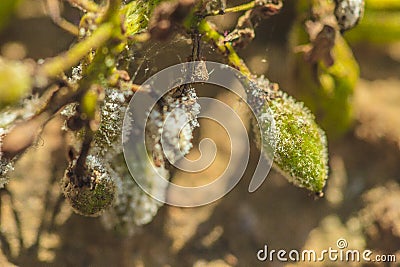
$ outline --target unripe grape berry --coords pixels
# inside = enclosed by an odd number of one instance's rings
[[[297,101],[282,91],[275,91],[270,88],[271,83],[263,77],[255,81],[262,90],[255,88],[253,92],[249,96],[253,104],[260,107],[256,112],[256,114],[262,124],[262,118],[271,114],[275,122],[275,133],[273,137],[275,143],[274,166],[286,177],[288,181],[299,187],[303,187],[315,193],[321,193],[325,184],[328,174],[328,163],[327,142],[325,134],[316,123],[314,115],[302,103]],[[271,143],[271,135],[266,135],[261,145],[267,145]],[[259,125],[262,131],[266,132],[270,132],[269,125]],[[270,147],[264,147],[268,150]],[[256,134],[260,132],[256,130]]]
[[[32,81],[30,70],[28,66],[20,62],[16,61],[6,60],[0,57],[0,108],[12,104],[14,104],[24,97],[30,90]]]
[[[114,199],[115,191],[115,185],[112,179],[109,171],[101,161],[96,156],[89,155],[86,160],[86,165],[82,177],[77,177],[76,170],[76,160],[73,160],[69,167],[68,167],[62,180],[62,189],[66,198],[76,213],[87,216],[96,216],[100,215],[102,211],[110,207]]]
[[[107,210],[102,216],[102,222],[106,228],[115,230],[121,234],[130,236],[134,234],[138,227],[151,222],[159,209],[164,204],[150,196],[133,180],[125,163],[125,161],[122,155],[118,155],[111,163],[115,172],[113,176],[116,186],[116,194],[114,203],[112,208]],[[153,177],[149,176],[143,177],[146,181],[141,181],[142,185],[145,185],[148,193],[159,196],[165,194],[166,188],[159,184],[155,183]],[[146,160],[147,156],[145,151],[143,151],[143,159],[135,161],[137,165],[135,169],[148,168],[153,168]],[[162,174],[164,177],[168,178],[168,173],[164,166],[156,167],[158,172]],[[135,178],[140,179],[140,177]]]
[[[100,110],[101,119],[98,131],[96,131],[94,138],[94,146],[93,150],[99,155],[109,161],[113,159],[116,154],[122,152],[122,146],[121,139],[124,116],[127,106],[127,99],[131,96],[132,92],[124,91],[119,89],[107,88],[105,91],[105,98]]]
[[[197,116],[200,112],[200,107],[197,101],[197,96],[193,87],[187,86],[189,87],[179,88],[170,91],[157,103],[157,107],[150,112],[149,119],[146,125],[146,144],[151,152],[163,148],[158,154],[165,158],[159,159],[160,161],[174,163],[180,159],[188,153],[192,147],[191,141],[193,137],[192,133],[195,128],[199,126],[197,119]]]

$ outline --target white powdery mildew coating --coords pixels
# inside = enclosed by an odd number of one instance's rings
[[[186,111],[179,107],[178,107],[171,111],[172,112],[167,112],[163,127],[161,144],[164,150],[165,156],[173,162],[170,163],[174,163],[188,153],[192,147],[191,139],[193,138],[192,133],[192,128],[188,121],[188,117]]]
[[[312,191],[320,192],[324,186],[328,171],[327,166],[328,159],[327,146],[327,142],[325,134],[318,126],[315,122],[314,115],[306,108],[302,102],[298,102],[284,92],[276,90],[268,80],[261,76],[251,84],[247,93],[249,102],[255,110],[255,115],[261,125],[253,125],[260,127],[264,138],[262,145],[275,144],[274,165],[289,181],[297,186],[306,188]],[[271,132],[270,118],[271,114],[275,123],[275,129]],[[254,129],[257,135],[259,136],[259,129]]]
[[[274,88],[275,84],[270,82],[269,80],[262,75],[262,76],[256,78],[250,81],[250,83],[246,92],[248,100],[247,101],[252,108],[256,114],[254,115],[259,115],[264,108],[266,101],[267,101],[275,97],[277,93]]]
[[[160,183],[158,178],[163,177],[167,182],[169,179],[169,172],[165,169],[165,165],[162,163],[158,165],[153,164],[147,160],[147,154],[145,150],[143,153],[137,157],[133,164],[134,164],[133,169],[137,171],[137,173],[133,174],[135,179],[134,186],[138,191],[134,196],[132,204],[131,202],[131,207],[137,209],[135,212],[135,223],[139,225],[149,223],[165,200],[167,187],[168,183]],[[127,173],[128,171],[125,164],[120,164],[117,160],[114,164],[119,173]],[[152,153],[161,157],[162,153],[161,147],[156,145],[153,149]],[[158,200],[155,200],[152,196],[156,196]],[[131,182],[133,178],[129,176]],[[140,184],[140,188],[136,183]]]
[[[65,197],[75,212],[85,216],[99,216],[106,209],[110,207],[113,202],[115,194],[115,186],[114,181],[111,176],[110,169],[106,163],[100,158],[94,155],[88,155],[85,162],[86,166],[84,172],[80,178],[81,180],[77,183],[76,165],[77,159],[71,162],[62,180],[61,187]]]
[[[94,141],[95,143],[95,148],[99,154],[110,159],[116,154],[120,153],[122,150],[122,136],[121,138],[124,116],[127,106],[126,102],[126,98],[130,96],[131,92],[126,92],[116,89],[106,89],[106,94],[103,105],[101,108],[101,121],[99,129],[96,133]]]
[[[268,101],[276,97],[277,93],[274,89],[274,84],[269,81],[268,79],[263,76],[261,76],[256,79],[250,82],[248,91],[247,92],[248,103],[252,108],[254,112],[257,119],[253,124],[254,125],[253,130],[258,138],[257,138],[260,142],[261,132],[264,139],[262,141],[265,148],[269,150],[275,147],[277,142],[278,132],[277,134],[276,129],[272,124],[273,120],[273,116],[272,112],[269,108]],[[258,144],[259,146],[262,144]]]
[[[9,181],[9,173],[14,170],[14,165],[13,161],[3,158],[2,147],[2,141],[4,137],[5,133],[4,129],[0,128],[0,188],[3,188]]]
[[[174,97],[174,92],[172,91],[166,94],[161,101],[162,105],[157,109],[152,110],[149,116],[149,120],[146,127],[148,134],[146,140],[151,148],[161,146],[163,150],[160,155],[164,155],[165,159],[162,159],[162,161],[168,160],[172,164],[186,155],[192,147],[193,129],[199,126],[197,119],[197,115],[200,113],[200,106],[197,102],[197,97],[193,87],[183,88],[183,93],[178,97]]]
[[[78,104],[76,103],[71,103],[67,105],[66,105],[60,113],[63,116],[67,118],[70,118],[77,114],[77,113],[76,109]]]
[[[152,221],[152,220],[163,203],[151,197],[149,194],[158,196],[160,200],[164,200],[167,188],[165,183],[161,184],[157,182],[151,169],[155,168],[160,176],[161,174],[165,179],[169,179],[169,174],[162,161],[157,166],[153,166],[148,160],[145,150],[140,157],[135,159],[136,167],[132,169],[138,170],[142,176],[138,175],[135,179],[141,179],[140,183],[148,193],[144,192],[133,179],[127,167],[122,154],[122,141],[121,139],[122,131],[130,131],[129,126],[123,124],[124,113],[127,108],[126,99],[128,96],[122,92],[117,90],[109,89],[106,93],[105,101],[101,111],[101,123],[98,132],[95,137],[95,144],[91,152],[103,156],[109,163],[110,172],[116,186],[116,193],[113,206],[102,215],[102,221],[106,228],[114,229],[125,234],[132,235],[139,226],[146,224]],[[155,110],[150,115],[151,135],[155,135],[159,138],[149,138],[147,145],[149,152],[161,159],[163,156],[160,145],[153,140],[159,141],[161,135],[160,128],[162,128],[162,114]]]
[[[2,188],[8,183],[10,179],[9,176],[9,172],[13,171],[14,169],[14,164],[11,162],[7,160],[2,159],[0,155],[0,188]]]
[[[91,152],[98,155],[110,161],[114,156],[122,151],[122,130],[125,112],[127,107],[126,100],[134,93],[131,91],[127,91],[110,88],[105,90],[105,98],[100,112],[101,118],[99,128],[94,137],[94,144]],[[77,115],[77,103],[72,103],[65,106],[61,113],[66,119],[66,121],[72,117]],[[65,123],[62,130],[69,130]],[[78,132],[75,137],[79,138],[80,132]]]
[[[40,108],[41,104],[40,98],[36,95],[34,95],[29,99],[24,99],[23,104],[22,103],[23,108],[20,111],[20,116],[23,120],[27,120],[37,114],[37,112]]]
[[[2,110],[0,113],[0,127],[5,131],[10,131],[13,126],[19,121],[23,120],[27,120],[33,117],[37,112],[41,104],[40,100],[38,96],[31,96],[31,99],[24,99],[22,103],[19,106]]]
[[[327,177],[328,169],[327,165],[328,159],[326,134],[316,125],[314,115],[306,108],[302,102],[297,102],[291,97],[282,92],[280,95],[280,100],[274,102],[275,119],[277,128],[278,139],[278,143],[276,147],[275,159],[279,168],[284,174],[288,174],[287,179],[297,186],[306,188],[312,191],[321,191]]]
[[[191,141],[193,128],[198,127],[197,116],[201,110],[197,101],[197,97],[193,88],[185,88],[183,93],[178,96],[174,96],[174,92],[169,92],[162,98],[161,105],[151,111],[146,127],[146,145],[156,164],[149,162],[145,151],[133,161],[136,165],[132,168],[136,170],[135,182],[132,178],[121,154],[112,153],[114,158],[109,157],[111,166],[116,175],[112,175],[116,185],[116,195],[114,205],[102,217],[102,221],[107,228],[112,228],[129,235],[133,234],[139,226],[150,223],[164,202],[167,189],[167,183],[159,183],[157,178],[161,175],[164,179],[169,180],[169,173],[166,169],[164,163],[166,158],[173,162],[187,154],[192,146]],[[113,93],[106,97],[102,112],[102,118],[109,118],[105,125],[100,127],[101,141],[111,147],[115,146],[116,136],[120,137],[122,130],[126,131],[130,129],[122,129],[122,120],[123,112],[121,103],[122,99]],[[161,137],[165,139],[161,145]],[[157,196],[158,200],[150,196]],[[143,187],[139,187],[136,181]]]
[[[76,115],[77,115],[77,103],[69,103],[71,104],[67,104],[60,113],[60,115],[64,116],[66,119],[64,122],[63,126],[60,128],[64,131],[68,131],[67,122],[67,120]]]
[[[81,81],[82,75],[82,67],[83,66],[79,65],[73,68],[72,69],[72,77],[69,78],[69,81],[73,83],[78,82],[80,79]]]
[[[98,175],[96,177],[97,179],[102,180],[111,180],[111,178],[107,171],[107,165],[98,157],[94,155],[88,155],[86,159],[86,164],[89,171],[91,173],[95,171]]]
[[[0,117],[0,188],[3,188],[9,181],[9,173],[13,171],[14,169],[14,161],[7,159],[6,160],[3,156],[2,148],[3,140],[5,136],[10,130],[12,122],[16,119],[16,115],[12,113],[4,112]],[[2,128],[4,127],[9,127],[7,128]]]
[[[106,228],[110,229],[114,229],[121,233],[129,235],[133,235],[139,226],[146,224],[152,221],[152,220],[163,203],[156,200],[149,195],[140,188],[131,177],[129,172],[122,157],[120,157],[112,163],[115,170],[113,177],[116,187],[116,193],[114,206],[103,214],[102,221]],[[166,188],[155,183],[151,176],[145,177],[146,181],[143,181],[149,194],[162,195],[165,197]],[[166,169],[161,167],[156,170],[165,177],[168,177],[168,173]],[[137,162],[140,164],[139,168],[143,168],[143,162]],[[149,164],[148,167],[152,168]]]
[[[347,30],[352,28],[357,25],[357,24],[363,15],[364,11],[364,0],[337,0],[337,2],[335,10],[335,15],[337,19],[339,25],[342,30]]]
[[[4,112],[2,112],[0,118],[0,134],[6,134],[8,131],[8,129],[14,121],[16,121],[18,114],[14,112],[6,111]]]
[[[162,98],[161,105],[151,111],[146,127],[146,144],[149,154],[153,156],[154,164],[149,161],[145,150],[132,161],[136,164],[133,169],[137,170],[135,180],[133,180],[122,155],[121,135],[123,131],[127,132],[131,130],[128,125],[123,125],[123,118],[126,108],[126,95],[121,91],[110,89],[106,90],[106,96],[101,112],[101,123],[98,131],[95,136],[95,144],[91,152],[103,156],[109,162],[113,180],[116,185],[116,194],[113,206],[103,214],[102,219],[104,225],[108,228],[115,229],[125,234],[132,235],[138,227],[151,222],[165,199],[167,188],[167,183],[159,183],[157,178],[161,175],[164,179],[169,180],[169,173],[164,164],[167,157],[172,163],[187,154],[192,146],[191,142],[193,129],[199,125],[196,118],[200,111],[200,107],[197,101],[197,97],[193,88],[184,88],[183,92],[176,97],[173,92],[169,92]],[[150,196],[157,196],[158,200]],[[139,187],[136,181],[143,187]],[[162,137],[164,142],[160,142]]]

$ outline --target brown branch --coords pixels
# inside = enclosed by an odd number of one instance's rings
[[[85,130],[85,134],[81,149],[80,154],[77,160],[75,170],[75,177],[79,180],[75,182],[78,185],[82,185],[87,183],[89,181],[84,181],[85,176],[86,164],[86,159],[88,155],[91,145],[91,143],[93,139],[93,132],[90,128],[88,124]]]
[[[96,13],[100,11],[101,9],[94,1],[88,0],[65,0],[70,3],[71,6],[76,7],[86,12],[91,12]]]
[[[79,30],[77,26],[62,18],[60,9],[61,9],[60,5],[59,0],[48,0],[46,1],[47,5],[47,9],[50,17],[53,21],[56,24],[60,27],[73,35],[78,36],[79,32]]]

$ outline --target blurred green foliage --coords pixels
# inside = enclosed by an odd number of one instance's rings
[[[1,0],[0,3],[0,31],[6,26],[14,12],[17,7],[21,1],[22,0]]]
[[[305,103],[316,116],[318,122],[327,133],[329,138],[336,138],[340,136],[348,130],[352,123],[353,118],[352,105],[352,97],[359,75],[359,69],[358,64],[352,53],[351,49],[344,38],[338,32],[335,39],[335,43],[331,52],[334,61],[333,65],[329,67],[325,65],[322,59],[315,63],[307,61],[305,53],[296,53],[294,59],[294,78],[296,86],[294,93],[297,98]],[[290,36],[293,48],[301,45],[310,44],[310,37],[304,24],[306,20],[310,20],[312,16],[312,10],[316,8],[333,8],[333,0],[330,4],[317,0],[305,0],[297,2],[297,19],[294,24]]]
[[[31,89],[32,78],[28,66],[22,62],[17,61],[13,61],[0,58],[0,109],[6,106],[11,104],[15,104],[29,93]]]
[[[366,10],[363,18],[358,26],[353,30],[345,34],[346,39],[352,43],[361,42],[379,43],[383,44],[391,42],[400,41],[400,8],[399,10],[396,4],[396,8],[383,10],[379,9],[374,9],[366,4]],[[400,1],[398,1],[398,2],[400,6]]]

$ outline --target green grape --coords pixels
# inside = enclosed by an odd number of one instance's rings
[[[145,192],[139,186],[132,178],[127,167],[122,154],[120,154],[111,162],[111,166],[115,171],[115,175],[113,175],[113,179],[116,185],[116,193],[115,200],[112,207],[105,212],[102,216],[102,222],[107,229],[114,229],[118,233],[130,236],[134,234],[140,226],[151,222],[161,206],[163,206],[163,203],[153,198]],[[166,188],[152,182],[153,178],[149,175],[145,177],[146,190],[151,194],[160,195],[165,195]],[[143,154],[143,161],[135,161],[139,168],[153,168],[146,159],[145,150]],[[164,174],[164,177],[168,177],[168,171],[162,166],[156,168],[158,172]]]
[[[0,58],[0,109],[8,105],[15,104],[30,92],[32,81],[31,75],[29,69],[26,65],[22,63],[17,61],[13,61]]]
[[[75,172],[76,160],[73,161],[67,169],[62,180],[62,190],[68,202],[76,213],[86,216],[98,216],[106,209],[110,207],[113,202],[115,193],[115,184],[110,175],[112,175],[106,165],[97,157],[89,155],[86,160],[86,167],[84,171],[83,177],[78,177]]]
[[[306,108],[302,102],[298,102],[293,98],[281,91],[272,90],[268,80],[261,78],[256,82],[262,90],[256,92],[252,91],[252,103],[258,103],[260,107],[256,115],[262,122],[262,118],[271,114],[275,122],[275,133],[274,140],[275,144],[274,163],[274,167],[282,172],[288,181],[299,187],[303,187],[318,194],[322,192],[323,188],[328,177],[328,163],[327,140],[325,134],[317,124],[314,115]],[[268,150],[271,140],[271,136],[265,135],[266,140],[262,140],[258,145],[267,145],[266,150]],[[261,130],[265,132],[269,132],[267,128],[271,125],[260,125]],[[255,133],[260,132],[256,128]],[[254,128],[259,127],[253,124]]]

